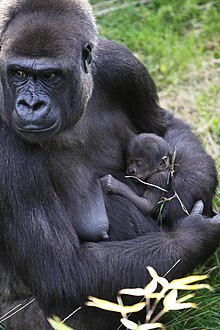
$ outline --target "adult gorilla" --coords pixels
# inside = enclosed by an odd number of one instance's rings
[[[201,203],[197,205],[191,215],[176,223],[173,232],[161,232],[151,218],[143,215],[128,201],[118,196],[107,196],[103,199],[99,178],[109,173],[122,181],[124,174],[124,150],[127,143],[127,127],[133,130],[152,132],[162,136],[174,130],[182,143],[191,144],[193,150],[188,160],[202,159],[200,167],[192,170],[191,177],[202,184],[194,200],[203,199],[207,215],[211,216],[212,208],[211,201],[216,185],[216,173],[212,161],[202,150],[196,138],[185,124],[177,120],[158,106],[154,83],[145,69],[124,47],[97,38],[96,28],[89,5],[84,0],[8,0],[3,3],[3,11],[1,19],[1,74],[3,95],[0,158],[0,180],[1,184],[0,207],[1,282],[2,314],[20,303],[35,297],[37,302],[8,320],[7,329],[50,329],[43,315],[55,314],[64,317],[81,305],[82,310],[73,316],[71,323],[77,330],[116,329],[119,323],[118,316],[84,307],[84,302],[89,294],[111,299],[120,287],[144,286],[148,279],[145,266],[152,265],[162,276],[180,259],[178,264],[167,276],[172,278],[186,274],[212,254],[219,244],[220,222],[219,215],[209,219],[201,215]],[[106,222],[107,216],[110,222],[109,242],[91,243],[79,241],[76,233],[82,222],[88,236],[100,220]],[[192,181],[183,183],[183,193]],[[143,187],[136,185],[136,189],[139,194]]]

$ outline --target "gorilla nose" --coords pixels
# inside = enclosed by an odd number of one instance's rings
[[[128,167],[126,170],[127,174],[130,175],[135,176],[137,173],[136,169],[131,167]]]
[[[43,112],[47,110],[48,108],[48,104],[45,100],[41,99],[34,99],[30,101],[26,99],[22,99],[18,100],[16,105],[16,109],[18,113],[29,112],[43,111]]]

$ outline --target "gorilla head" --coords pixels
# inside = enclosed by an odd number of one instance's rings
[[[94,20],[91,14],[90,7],[86,1],[67,1],[63,0],[55,1],[41,1],[41,6],[35,7],[35,1],[20,1],[16,9],[16,16],[9,1],[3,1],[4,15],[1,19],[2,24],[1,31],[1,60],[2,80],[5,103],[5,117],[16,132],[23,138],[32,142],[39,143],[49,139],[56,134],[67,129],[75,124],[82,115],[92,92],[93,84],[91,70],[92,51],[96,42],[96,29]],[[83,21],[83,26],[78,23]]]
[[[170,162],[171,148],[167,141],[159,136],[152,134],[147,133],[143,133],[136,136],[136,135],[130,140],[128,145],[127,152],[126,162],[127,166],[126,169],[127,175],[133,175],[142,180],[146,180],[153,174],[166,171],[170,167]]]

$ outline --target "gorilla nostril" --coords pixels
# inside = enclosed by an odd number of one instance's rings
[[[25,107],[23,108],[28,107],[26,108],[30,109],[30,106],[28,102],[24,99],[21,99],[23,100],[19,100],[17,103],[17,106],[20,107]]]
[[[40,101],[35,102],[32,106],[33,111],[36,111],[42,109],[46,106],[46,103],[45,102],[40,100]]]

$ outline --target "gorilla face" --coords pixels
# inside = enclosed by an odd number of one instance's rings
[[[86,107],[92,92],[93,82],[91,71],[92,52],[96,37],[91,24],[81,29],[83,22],[81,16],[77,21],[77,7],[75,21],[69,17],[59,22],[56,16],[50,15],[46,18],[37,12],[31,11],[29,15],[23,14],[18,20],[14,19],[8,24],[7,28],[2,34],[1,65],[1,75],[5,105],[5,116],[10,125],[22,138],[35,143],[41,143],[74,126],[81,117]],[[30,28],[30,21],[34,22]]]
[[[92,79],[89,73],[89,68],[91,60],[91,47],[87,43],[78,59],[72,66],[67,63],[60,63],[56,60],[36,58],[27,60],[21,57],[9,58],[6,62],[5,73],[6,71],[6,82],[3,86],[8,86],[11,92],[13,99],[12,125],[17,133],[26,139],[32,142],[41,142],[47,140],[60,131],[74,125],[80,118],[85,108],[92,91]],[[8,97],[6,89],[4,97]],[[89,74],[90,78],[85,77]]]
[[[50,137],[58,131],[61,124],[61,120],[62,106],[59,102],[59,93],[65,92],[66,86],[66,79],[61,68],[56,65],[42,62],[41,60],[25,61],[21,59],[17,59],[14,61],[9,61],[7,64],[7,76],[9,85],[13,92],[14,96],[13,125],[17,133],[26,138],[32,140],[39,139],[37,138],[44,139]]]

